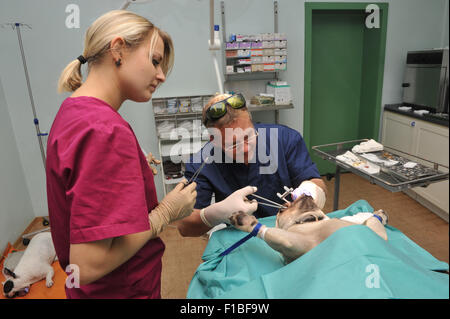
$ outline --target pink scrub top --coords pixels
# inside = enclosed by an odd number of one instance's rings
[[[158,204],[153,175],[131,127],[110,105],[103,101],[92,97],[69,97],[62,104],[55,118],[48,139],[46,168],[48,205],[52,237],[60,265],[69,275],[71,271],[65,270],[69,263],[70,244],[84,243],[142,232],[150,229],[148,213]],[[161,260],[165,246],[159,237],[147,242],[133,257],[110,273],[93,283],[75,288],[67,288],[74,285],[73,274],[71,278],[72,285],[65,285],[67,298],[160,298]]]

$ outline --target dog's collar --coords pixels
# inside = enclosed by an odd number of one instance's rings
[[[251,233],[250,233],[224,251],[218,256],[221,257],[222,257],[228,254],[233,250],[241,245],[251,238],[256,236],[258,233],[258,232],[262,225],[261,223],[258,223],[254,228]]]

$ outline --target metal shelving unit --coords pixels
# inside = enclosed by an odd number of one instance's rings
[[[201,124],[202,113],[201,110],[212,95],[196,95],[194,96],[183,96],[159,98],[152,99],[152,103],[154,112],[155,125],[157,129],[158,146],[161,159],[161,164],[162,172],[161,176],[164,187],[164,195],[166,195],[175,185],[181,181],[183,177],[175,178],[166,178],[164,163],[171,160],[171,156],[179,157],[188,156],[195,153],[200,150],[203,145],[210,139],[202,135],[204,128]],[[175,108],[173,113],[169,113],[168,101],[174,101],[175,99],[178,103],[181,101],[189,101],[189,106],[186,107],[187,112],[180,112]],[[158,130],[159,125],[165,122],[167,123],[169,128],[164,133]],[[197,104],[197,108],[194,112],[191,109],[195,100],[201,99],[201,104]],[[187,129],[183,127],[183,123],[192,122],[193,129]]]
[[[226,51],[235,50],[241,50],[239,49],[226,49],[226,28],[225,5],[224,1],[221,1],[222,39],[223,65],[223,72],[225,84],[236,81],[258,81],[262,80],[275,81],[279,80],[279,71],[268,71],[250,72],[227,74],[226,70],[227,60]],[[275,122],[278,123],[279,115],[279,110],[295,108],[292,103],[288,105],[253,105],[251,104],[247,106],[250,112],[271,111],[275,112]],[[278,2],[274,0],[274,33],[278,33]],[[286,48],[272,48],[275,49],[287,49]],[[264,49],[272,49],[270,48],[261,48]]]
[[[225,5],[224,1],[221,1],[221,9],[222,31],[222,42],[223,62],[223,71],[225,82],[229,81],[242,80],[278,80],[278,73],[280,73],[276,71],[258,72],[254,72],[231,74],[227,74],[226,69],[226,41],[226,26],[225,9]],[[278,33],[278,2],[274,0],[274,33]],[[240,76],[245,76],[245,78],[239,79]]]

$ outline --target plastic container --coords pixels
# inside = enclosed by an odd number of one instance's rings
[[[177,99],[171,99],[167,100],[167,113],[172,114],[177,113],[178,111],[178,103]]]
[[[203,106],[203,104],[202,97],[195,97],[191,98],[191,111],[194,112],[202,112]]]
[[[178,111],[181,113],[185,113],[190,112],[190,99],[180,99],[179,102],[179,106]]]
[[[154,113],[157,114],[166,114],[167,112],[167,108],[164,100],[160,100],[162,101],[152,101]]]

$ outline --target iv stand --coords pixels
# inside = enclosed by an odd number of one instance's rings
[[[48,133],[41,133],[39,126],[39,122],[37,118],[36,113],[30,82],[28,71],[25,58],[20,29],[20,23],[14,23],[17,33],[22,59],[26,80],[27,84],[28,92],[31,104],[33,114],[34,118],[34,122],[40,148],[44,169],[46,168],[46,158],[43,144],[42,140],[42,136],[48,135]]]

